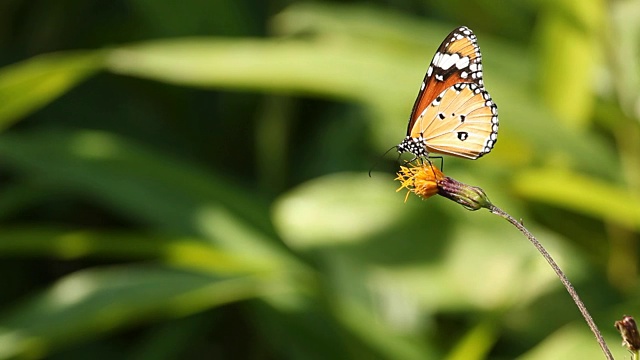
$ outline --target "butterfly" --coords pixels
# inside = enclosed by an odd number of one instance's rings
[[[417,158],[428,157],[431,152],[471,159],[476,159],[490,152],[496,143],[499,123],[496,105],[489,94],[485,89],[482,74],[482,65],[480,49],[477,43],[477,38],[469,28],[462,26],[452,31],[444,40],[437,50],[430,64],[413,107],[409,120],[406,138],[396,147],[399,153],[410,152]]]

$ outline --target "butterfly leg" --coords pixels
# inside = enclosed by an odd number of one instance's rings
[[[441,156],[429,156],[429,158],[427,158],[427,161],[431,162],[430,161],[429,159],[439,159],[441,164],[440,165],[440,171],[443,172],[444,170],[443,171],[444,158]]]

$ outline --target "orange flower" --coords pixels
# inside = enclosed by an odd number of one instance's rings
[[[404,202],[408,199],[409,193],[413,193],[424,199],[426,199],[436,194],[440,195],[454,201],[469,210],[477,210],[483,208],[491,209],[492,205],[488,198],[482,189],[478,187],[468,185],[446,176],[436,167],[428,161],[421,163],[410,163],[409,166],[401,166],[397,174],[396,180],[401,181],[401,186],[397,191],[407,188],[408,192]]]
[[[414,166],[401,166],[396,179],[401,182],[401,186],[395,191],[399,191],[405,188],[408,190],[405,200],[406,202],[410,193],[414,193],[420,197],[426,199],[438,193],[438,182],[442,180],[445,176],[440,170],[429,162],[425,162]]]

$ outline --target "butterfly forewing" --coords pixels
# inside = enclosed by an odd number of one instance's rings
[[[457,156],[471,159],[475,159],[487,153],[491,150],[497,139],[498,122],[497,115],[497,108],[487,92],[473,83],[455,84],[442,92],[419,115],[409,136],[413,138],[423,138],[428,151]]]
[[[440,45],[430,64],[413,107],[406,135],[410,133],[417,118],[423,111],[441,92],[457,83],[474,83],[483,89],[481,53],[476,38],[472,31],[466,27],[459,27],[451,32]]]

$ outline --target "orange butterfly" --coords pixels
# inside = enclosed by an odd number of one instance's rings
[[[476,37],[471,30],[463,26],[452,31],[444,40],[434,55],[422,84],[410,116],[406,138],[396,147],[400,153],[409,152],[416,157],[428,157],[431,152],[471,159],[476,159],[490,152],[496,143],[499,123],[496,106],[483,84],[481,55]]]

